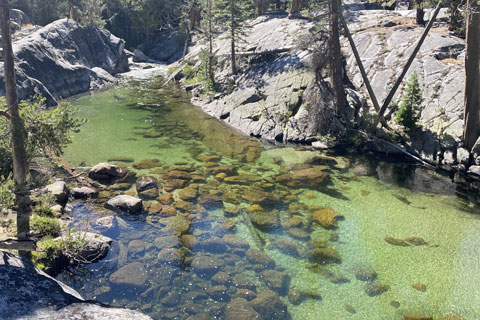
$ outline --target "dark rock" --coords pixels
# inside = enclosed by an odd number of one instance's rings
[[[260,314],[262,319],[288,319],[288,314],[287,307],[276,293],[270,290],[266,290],[258,294],[256,298],[249,302],[250,306],[256,311]]]
[[[197,254],[192,261],[191,265],[191,269],[197,274],[203,276],[212,276],[219,271],[220,271],[224,264],[222,260],[212,255]]]
[[[90,169],[89,173],[89,177],[94,180],[103,181],[107,181],[113,179],[119,178],[120,177],[124,174],[122,169],[119,167],[115,165],[106,163],[99,163],[91,169]]]
[[[229,283],[230,279],[230,278],[226,272],[220,271],[213,276],[211,280],[213,284],[218,285],[226,285]]]
[[[254,291],[256,290],[256,286],[255,282],[250,279],[246,274],[238,274],[232,279],[232,283],[236,288],[253,290]]]
[[[350,281],[351,280],[347,277],[341,274],[337,274],[335,273],[329,277],[330,281],[331,282],[335,284],[340,284],[349,283]]]
[[[302,240],[308,240],[310,237],[310,233],[307,231],[303,229],[297,228],[291,228],[287,230],[287,232],[291,237]]]
[[[377,273],[370,267],[362,266],[361,267],[357,267],[355,270],[355,276],[357,280],[371,282],[369,281],[374,281],[377,277]]]
[[[365,292],[368,296],[372,297],[377,296],[389,290],[390,290],[390,286],[384,284],[376,283],[369,283],[365,288]]]
[[[341,257],[337,250],[333,248],[326,248],[318,247],[309,251],[309,260],[313,262],[321,264],[336,263],[341,263]]]
[[[228,234],[227,234],[222,237],[222,241],[227,245],[232,248],[241,248],[248,249],[250,246],[248,242],[243,238],[239,236]]]
[[[264,252],[260,250],[251,248],[246,251],[246,255],[248,260],[253,264],[257,264],[261,265],[265,268],[272,268],[275,266],[275,262]]]
[[[124,195],[120,195],[108,201],[106,205],[110,208],[117,209],[127,212],[127,213],[138,214],[143,210],[143,207],[142,200],[131,196]]]
[[[298,244],[296,242],[289,240],[281,239],[274,242],[274,246],[279,250],[284,253],[292,256],[297,257],[299,256],[301,251],[302,251],[302,247]]]
[[[143,264],[139,262],[133,262],[122,267],[112,274],[110,276],[110,282],[117,284],[121,284],[135,286],[142,286],[146,283],[148,279],[148,275],[146,270]]]
[[[140,193],[150,189],[157,189],[158,187],[158,182],[156,178],[155,177],[147,176],[142,176],[144,177],[140,177],[136,182],[136,189],[138,193]]]
[[[305,291],[295,289],[291,289],[288,293],[288,298],[290,302],[294,305],[298,305],[300,304],[307,299],[308,295]]]
[[[206,290],[207,294],[214,300],[224,302],[226,302],[230,300],[230,298],[227,292],[227,288],[223,285],[216,285],[212,287],[211,287]]]
[[[180,249],[176,248],[163,248],[158,254],[157,260],[161,263],[174,264],[181,265],[183,264],[185,257],[184,251]]]
[[[225,316],[225,320],[253,320],[257,319],[259,320],[263,318],[249,305],[248,301],[242,298],[235,298],[226,305],[224,310]]]
[[[264,270],[261,274],[261,276],[269,288],[275,291],[281,295],[285,295],[288,290],[288,289],[290,278],[288,274],[284,272],[282,272],[275,270]]]
[[[346,305],[345,306],[345,310],[350,313],[352,314],[356,314],[357,312],[356,310],[352,305],[348,304]]]
[[[154,243],[156,247],[161,249],[166,248],[173,248],[178,247],[180,241],[177,235],[169,235],[167,236],[162,236],[155,238]]]
[[[394,300],[390,302],[390,305],[395,308],[399,308],[400,306],[400,302],[399,302],[395,300]]]

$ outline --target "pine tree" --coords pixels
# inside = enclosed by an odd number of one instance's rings
[[[417,122],[420,118],[421,113],[422,109],[423,98],[422,93],[419,82],[417,73],[414,71],[407,84],[402,96],[400,107],[396,115],[395,122],[403,126],[408,134],[411,134],[417,127]]]
[[[215,9],[213,0],[201,0],[202,14],[203,18],[201,24],[208,48],[208,53],[206,70],[208,74],[208,78],[211,84],[213,85],[215,81],[214,80],[213,63],[214,65],[213,41],[214,33],[215,33],[214,26],[214,13]]]
[[[231,42],[231,66],[233,75],[237,74],[236,61],[236,48],[238,44],[242,40],[246,33],[245,29],[246,29],[245,21],[251,16],[251,2],[247,0],[217,0],[216,2],[217,10],[217,17],[221,20],[225,21],[228,29],[228,34],[227,38],[229,38]]]

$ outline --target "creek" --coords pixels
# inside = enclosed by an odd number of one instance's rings
[[[145,213],[134,216],[108,210],[83,202],[74,202],[71,212],[72,225],[79,229],[93,229],[114,239],[109,255],[101,262],[63,272],[58,278],[76,289],[86,298],[114,305],[140,310],[156,319],[246,319],[258,312],[263,319],[401,319],[408,313],[425,314],[437,318],[458,314],[468,319],[480,319],[480,232],[479,207],[455,195],[455,186],[448,178],[412,164],[381,161],[373,155],[353,155],[316,151],[303,146],[275,146],[248,137],[206,114],[191,104],[189,95],[176,87],[160,88],[161,80],[131,81],[126,85],[81,97],[73,103],[80,108],[79,115],[89,120],[66,150],[65,157],[75,165],[90,166],[107,161],[124,166],[142,176],[154,176],[160,183],[160,194],[173,194],[173,204],[166,195],[161,205],[157,200],[144,201]],[[117,223],[107,231],[91,223],[99,217],[114,214]],[[135,194],[135,183],[121,191],[114,186],[99,195],[106,199],[120,193]],[[177,189],[166,179],[173,176],[172,171],[185,179],[179,183],[186,189]]]

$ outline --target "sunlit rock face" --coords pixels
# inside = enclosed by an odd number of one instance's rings
[[[128,67],[127,58],[124,52],[124,45],[121,40],[105,30],[89,26],[82,27],[70,20],[63,19],[54,22],[42,28],[36,32],[20,39],[13,44],[14,51],[16,58],[16,73],[19,98],[24,99],[37,94],[45,96],[49,104],[55,104],[57,100],[85,92],[115,82],[114,74],[126,71]],[[3,63],[0,67],[0,95],[5,95]]]

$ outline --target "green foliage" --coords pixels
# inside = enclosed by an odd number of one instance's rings
[[[215,65],[216,61],[216,57],[212,54],[206,49],[202,49],[199,54],[199,56],[201,63],[199,69],[199,75],[200,79],[203,83],[204,91],[209,92],[213,92],[214,90],[214,84],[212,80],[209,75],[209,69],[210,65],[209,64]]]
[[[85,123],[85,119],[76,119],[74,116],[78,109],[69,103],[62,102],[55,108],[47,109],[44,105],[44,99],[37,96],[31,102],[23,101],[20,104],[20,115],[24,121],[26,133],[26,146],[27,156],[29,161],[34,157],[43,155],[47,153],[52,153],[56,155],[61,155],[64,147],[72,141],[72,133],[77,132],[80,127]],[[0,136],[3,137],[0,141],[0,175],[8,175],[12,170],[12,156],[10,144],[10,127],[9,120],[4,117],[0,117]],[[5,109],[5,97],[0,97],[0,109]]]
[[[196,71],[193,65],[189,64],[187,64],[184,68],[182,72],[186,79],[191,79],[196,76]]]
[[[416,72],[414,72],[407,83],[406,87],[403,93],[399,109],[396,114],[395,121],[396,122],[404,127],[407,133],[410,134],[417,128],[417,121],[419,120],[421,113],[423,100],[422,91],[418,80],[418,76]]]
[[[2,209],[7,209],[13,207],[15,197],[13,192],[14,190],[14,183],[11,172],[5,179],[3,176],[0,176],[0,211],[1,213]]]
[[[31,221],[31,229],[34,233],[39,234],[43,236],[57,236],[61,233],[61,228],[60,224],[57,219],[50,217],[48,217],[34,216]]]

